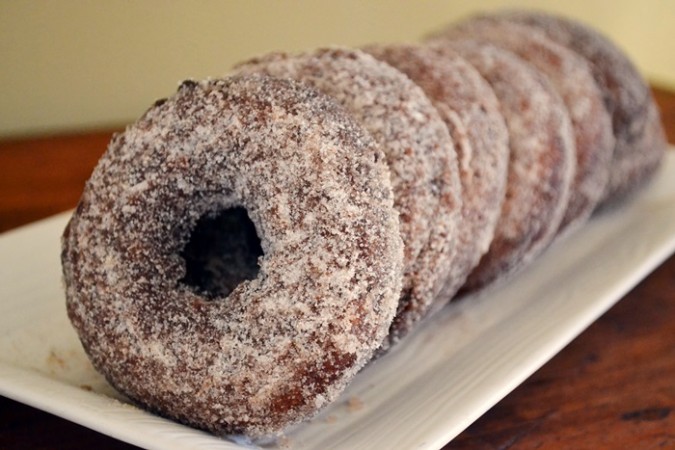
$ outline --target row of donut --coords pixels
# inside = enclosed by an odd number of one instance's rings
[[[583,25],[553,16],[529,12],[512,12],[472,17],[429,36],[424,44],[371,45],[362,49],[325,49],[299,55],[274,53],[237,65],[236,74],[258,73],[301,81],[331,96],[349,111],[378,142],[387,159],[405,247],[403,289],[396,317],[381,352],[400,340],[419,320],[451,299],[460,289],[475,290],[518,271],[544,250],[554,238],[570,232],[585,222],[596,208],[623,198],[649,178],[657,166],[666,146],[660,119],[648,87],[632,63],[614,44]]]
[[[277,53],[241,63],[227,79],[183,83],[175,96],[159,101],[123,133],[115,137],[93,173],[63,237],[63,264],[68,314],[93,364],[118,390],[151,411],[212,432],[267,436],[312,416],[339,395],[356,373],[375,355],[381,355],[461,290],[472,291],[509,276],[528,264],[557,237],[573,232],[599,207],[620,201],[646,182],[655,171],[667,146],[657,110],[646,84],[632,64],[612,43],[587,27],[561,18],[530,12],[510,12],[472,18],[427,38],[423,44],[376,45],[358,49],[331,48],[298,55]],[[249,217],[261,242],[259,253],[233,237],[210,233],[204,248],[214,247],[222,254],[199,257],[211,285],[229,285],[214,296],[185,282],[190,264],[184,250],[199,222],[238,208],[247,212],[224,218],[241,226]],[[257,265],[252,275],[246,260],[252,257]]]

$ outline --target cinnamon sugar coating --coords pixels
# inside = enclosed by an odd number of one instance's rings
[[[382,353],[408,333],[429,311],[453,263],[457,241],[460,206],[460,188],[455,147],[446,127],[435,108],[419,87],[399,71],[362,51],[342,48],[331,48],[298,55],[274,53],[245,62],[236,67],[237,73],[263,73],[279,77],[290,77],[312,86],[333,97],[351,113],[371,134],[380,145],[390,169],[395,205],[401,216],[401,234],[405,247],[403,287],[397,314],[392,324],[388,340],[383,343]]]
[[[309,417],[336,397],[385,338],[400,295],[403,250],[385,159],[368,134],[328,97],[295,82],[264,77],[234,77],[202,82],[184,82],[173,97],[157,103],[123,133],[116,135],[95,169],[63,237],[62,254],[68,313],[92,362],[118,390],[152,411],[215,433],[245,433],[251,436],[269,435]],[[183,282],[187,268],[182,253],[199,219],[243,207],[253,223],[262,249],[257,277],[239,282],[227,296],[210,297]]]
[[[635,66],[618,46],[602,34],[583,23],[559,16],[532,11],[507,11],[499,15],[505,19],[533,27],[545,33],[548,38],[572,50],[584,58],[590,65],[594,78],[602,92],[606,108],[611,113],[613,132],[616,140],[610,165],[610,178],[601,201],[605,204],[616,202],[640,187],[649,179],[659,165],[667,147],[667,143],[657,106],[650,92],[648,85]]]
[[[462,37],[485,41],[513,52],[546,76],[565,103],[572,122],[574,135],[576,162],[575,176],[568,205],[561,226],[560,233],[570,232],[587,220],[601,199],[609,179],[609,168],[615,141],[612,131],[610,114],[605,107],[600,89],[595,82],[589,64],[581,57],[565,47],[554,42],[535,29],[502,19],[498,16],[482,15],[457,24],[441,32],[442,37]]]
[[[440,307],[452,298],[464,283],[468,275],[487,251],[493,238],[505,194],[509,155],[508,132],[498,101],[489,83],[463,58],[447,47],[426,45],[398,44],[365,47],[366,51],[402,71],[421,87],[437,109],[449,129],[457,150],[459,171],[462,188],[462,218],[460,222],[457,255],[453,261],[442,292],[437,298],[436,305]]]
[[[464,289],[473,291],[499,279],[505,279],[530,262],[546,248],[556,234],[565,212],[573,179],[575,158],[574,149],[574,137],[569,116],[562,100],[545,77],[514,54],[485,42],[460,39],[444,43],[467,59],[491,85],[499,101],[509,132],[510,156],[505,200],[495,234],[489,250],[469,277]]]

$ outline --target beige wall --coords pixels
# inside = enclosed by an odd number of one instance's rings
[[[592,23],[620,44],[652,82],[675,88],[675,0],[569,0],[553,5],[549,2],[492,0],[439,1],[383,0],[301,1],[165,1],[3,0],[0,6],[0,137],[116,125],[132,121],[156,99],[171,94],[181,79],[215,76],[225,73],[232,64],[245,58],[276,49],[293,51],[335,44],[355,46],[371,42],[392,42],[417,39],[428,31],[472,12],[500,7],[522,6],[556,10]]]

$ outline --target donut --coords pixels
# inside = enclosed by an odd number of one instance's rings
[[[391,45],[372,45],[365,48],[367,52],[399,69],[421,87],[437,109],[448,127],[457,149],[460,179],[462,187],[462,209],[459,230],[457,254],[453,261],[442,292],[437,298],[437,308],[450,301],[464,283],[468,275],[487,251],[493,238],[505,194],[509,153],[508,131],[493,89],[466,60],[446,47],[408,44]]]
[[[93,173],[62,238],[62,257],[68,314],[92,363],[116,389],[151,411],[218,434],[243,433],[253,437],[272,435],[312,415],[335,398],[385,339],[400,296],[403,248],[385,159],[370,136],[331,98],[292,81],[259,76],[235,77],[199,82],[185,81],[174,96],[158,102],[124,132],[114,137]],[[259,246],[233,245],[234,260],[242,255],[258,264],[252,278],[235,280],[237,273],[221,274],[217,264],[201,269],[186,269],[191,252],[199,246],[191,236],[199,228],[209,241],[208,221],[212,235],[221,224],[244,236],[251,227],[259,238]],[[203,292],[209,287],[193,282],[200,276],[186,277],[188,270],[220,276],[230,284],[229,294]],[[227,235],[216,246],[229,249]]]
[[[486,41],[515,53],[547,77],[564,101],[573,125],[576,150],[576,168],[575,177],[568,206],[559,231],[560,236],[571,232],[587,220],[600,201],[609,179],[609,164],[614,145],[610,116],[604,104],[601,92],[593,78],[590,66],[585,60],[571,51],[547,38],[544,34],[530,28],[492,16],[479,16],[459,23],[442,32],[443,38],[462,37]]]
[[[497,280],[506,280],[529,263],[545,249],[556,235],[566,210],[574,175],[575,151],[572,124],[563,101],[543,74],[512,53],[483,41],[457,39],[443,44],[456,51],[474,66],[492,87],[496,95],[509,132],[510,155],[505,198],[493,240],[488,251],[470,275],[461,290],[469,292],[483,288]]]
[[[584,58],[590,65],[594,78],[602,92],[606,108],[611,114],[613,133],[616,139],[611,162],[609,181],[601,200],[601,205],[606,206],[616,203],[645,184],[659,165],[667,148],[667,142],[657,106],[652,96],[648,85],[635,66],[618,46],[597,31],[580,22],[559,16],[531,11],[510,11],[498,14],[507,20],[533,27],[546,34],[548,38],[572,50]]]
[[[262,73],[278,77],[289,77],[307,84],[331,96],[347,109],[379,143],[390,169],[395,205],[401,215],[401,235],[406,248],[404,263],[403,287],[397,313],[380,354],[402,339],[430,310],[444,281],[455,254],[460,213],[461,192],[455,147],[447,128],[434,107],[421,89],[401,72],[362,51],[342,48],[330,48],[297,55],[277,53],[262,56],[235,66],[236,73]]]

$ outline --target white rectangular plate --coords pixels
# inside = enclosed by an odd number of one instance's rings
[[[585,227],[552,247],[529,268],[497,289],[451,304],[395,350],[360,373],[342,397],[312,421],[289,432],[282,440],[265,446],[289,449],[362,448],[400,448],[437,449],[444,445],[540,367],[670,255],[675,249],[675,152],[669,151],[663,168],[648,189],[619,209],[593,218]],[[69,215],[62,215],[0,235],[0,393],[117,438],[150,449],[238,449],[245,445],[239,440],[221,439],[152,415],[129,404],[92,369],[66,316],[59,263],[60,236]]]

